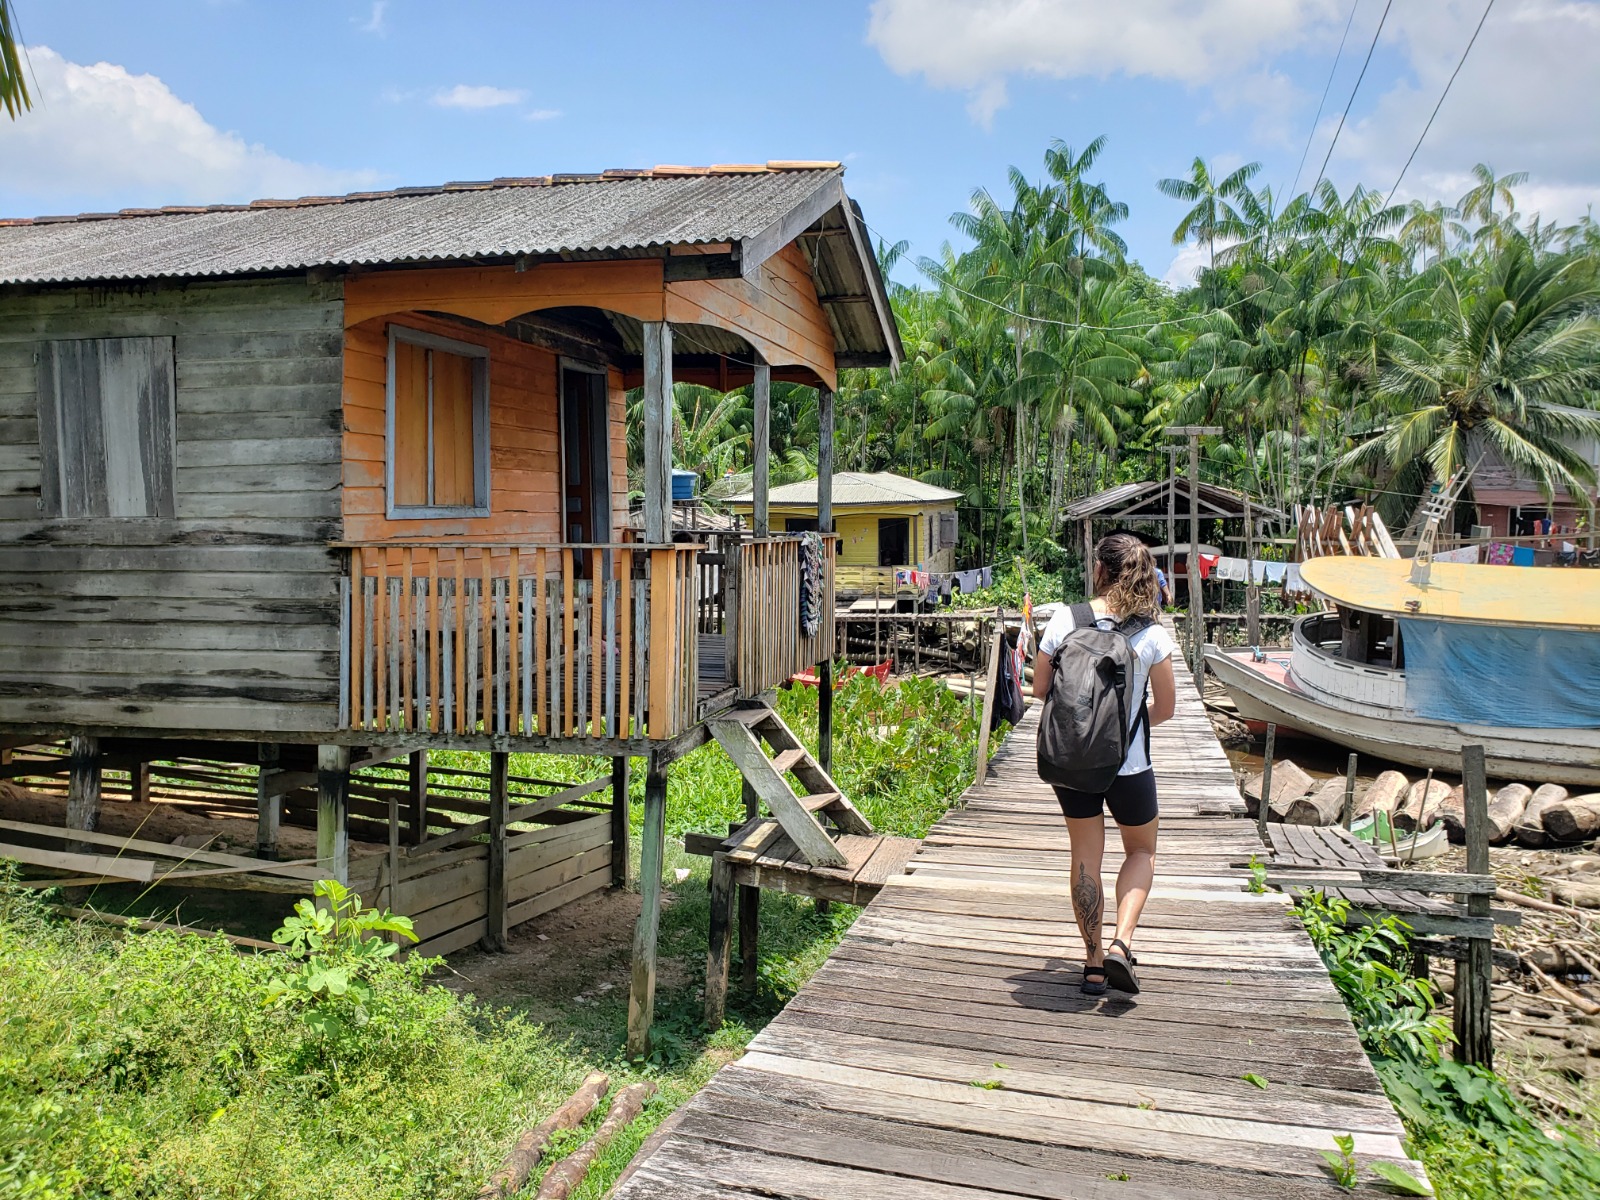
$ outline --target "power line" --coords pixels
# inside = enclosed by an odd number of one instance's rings
[[[1386,197],[1384,207],[1387,208],[1418,152],[1475,43],[1496,0],[1488,0],[1484,11],[1455,68],[1451,74],[1440,97],[1393,186]]]
[[[1318,126],[1323,109],[1337,71],[1353,20],[1361,0],[1354,0],[1321,98],[1309,132],[1293,182],[1286,195],[1292,198],[1300,177]]]
[[[1361,69],[1329,146],[1316,180],[1308,191],[1314,193],[1323,178],[1332,154],[1374,53],[1388,14],[1392,6],[1393,0],[1387,1]]]

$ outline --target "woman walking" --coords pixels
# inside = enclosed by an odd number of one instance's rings
[[[1173,638],[1159,621],[1160,599],[1155,564],[1146,546],[1135,536],[1121,532],[1102,539],[1095,548],[1093,602],[1060,609],[1042,635],[1034,670],[1033,695],[1040,700],[1050,696],[1062,649],[1074,632],[1089,625],[1104,632],[1124,634],[1131,657],[1131,677],[1119,681],[1127,718],[1125,756],[1112,781],[1101,790],[1085,791],[1054,785],[1069,830],[1072,904],[1086,950],[1082,989],[1086,995],[1104,995],[1108,985],[1133,994],[1139,990],[1131,944],[1152,884],[1158,822],[1156,784],[1148,749],[1148,728],[1170,719],[1174,711]],[[1107,808],[1118,827],[1125,856],[1116,881],[1115,935],[1108,946],[1102,945],[1103,907],[1102,865],[1106,833],[1103,813]],[[1067,703],[1099,684],[1097,680],[1064,680],[1074,689],[1058,691],[1056,702]]]

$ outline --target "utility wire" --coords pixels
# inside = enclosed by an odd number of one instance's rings
[[[1315,136],[1322,112],[1336,74],[1353,20],[1361,0],[1354,0],[1321,98],[1309,132],[1293,182],[1287,192],[1288,197],[1293,196]]]
[[[1316,180],[1308,191],[1314,195],[1323,178],[1332,154],[1370,63],[1389,12],[1392,7],[1393,0],[1387,1],[1361,69],[1329,146]]]
[[[1496,0],[1488,0],[1484,11],[1455,68],[1451,74],[1438,101],[1385,201],[1384,207],[1387,208],[1394,195],[1421,147],[1431,127],[1474,45]]]

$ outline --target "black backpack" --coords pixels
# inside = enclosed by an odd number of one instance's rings
[[[1053,678],[1041,715],[1037,746],[1038,773],[1049,784],[1092,794],[1103,794],[1115,780],[1141,725],[1147,752],[1149,744],[1148,715],[1143,695],[1131,696],[1132,681],[1140,661],[1129,639],[1154,622],[1146,616],[1132,616],[1105,630],[1100,628],[1090,604],[1072,605],[1074,627],[1052,657]],[[1130,710],[1137,704],[1137,715],[1130,724]]]

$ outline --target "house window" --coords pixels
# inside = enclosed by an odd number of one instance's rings
[[[175,516],[174,381],[174,343],[171,337],[58,340],[43,344],[38,362],[38,411],[41,464],[40,507],[47,516],[73,518],[96,517],[150,518]]]
[[[956,547],[958,541],[958,514],[954,511],[942,511],[937,514],[935,552]]]
[[[388,516],[394,518],[488,515],[488,354],[485,348],[399,327],[391,327],[388,364]]]

